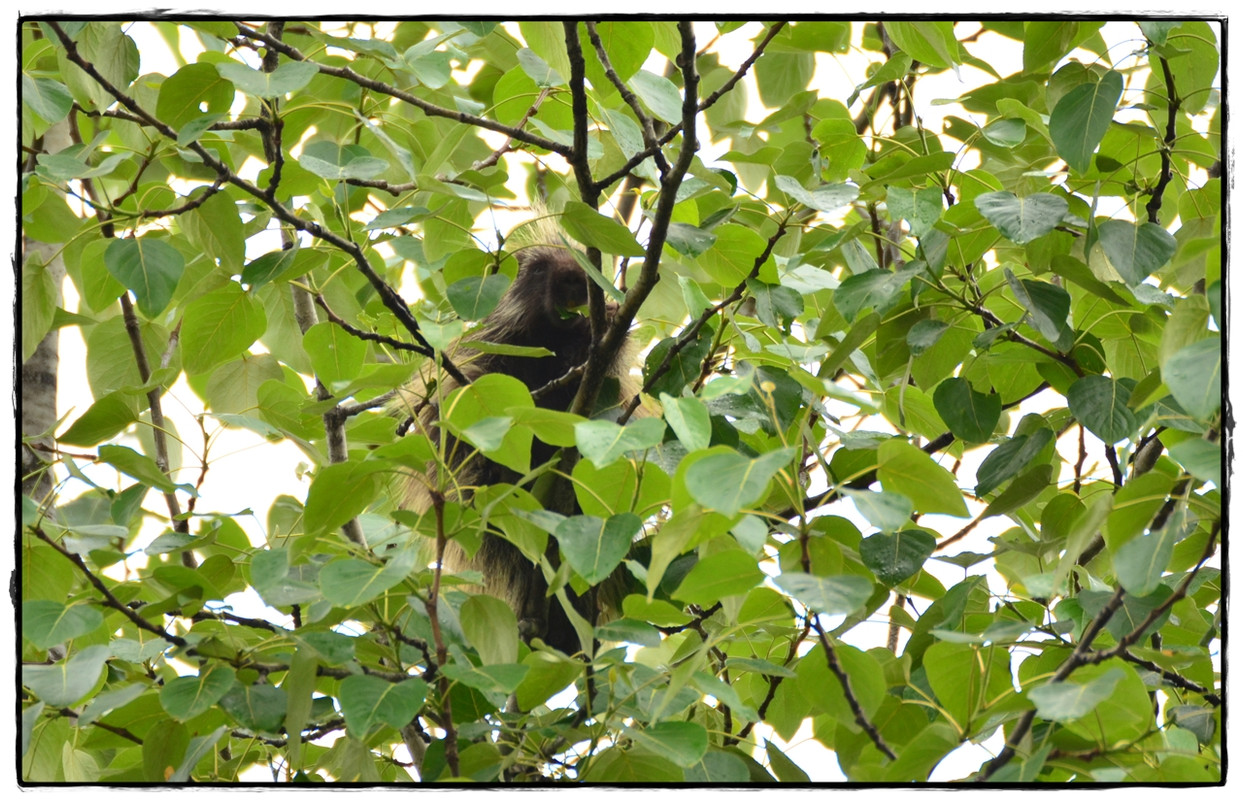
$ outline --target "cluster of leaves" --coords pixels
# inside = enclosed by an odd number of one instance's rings
[[[660,21],[469,23],[406,21],[386,27],[204,21],[152,23],[171,43],[199,40],[204,52],[168,75],[139,73],[140,54],[123,23],[37,21],[22,25],[22,224],[27,240],[52,244],[81,301],[72,313],[60,301],[51,261],[32,254],[22,264],[22,358],[55,328],[81,330],[92,405],[56,428],[44,489],[21,498],[22,780],[33,782],[253,781],[258,767],[290,781],[518,780],[791,782],[809,777],[781,748],[806,723],[852,781],[922,782],[951,753],[1000,733],[1006,743],[972,777],[992,781],[1216,781],[1220,775],[1220,573],[1212,567],[1221,529],[1221,191],[1216,29],[1204,21],[1145,21],[1111,49],[1094,21],[717,24]],[[452,342],[495,307],[517,268],[509,254],[476,241],[479,215],[510,202],[523,181],[585,250],[598,338],[572,411],[542,409],[518,380],[491,374],[443,398],[444,428],[526,478],[418,513],[393,506],[403,476],[446,458],[437,441],[384,409],[414,374],[456,374]],[[425,567],[428,545],[477,547],[485,530],[506,537],[548,575],[558,602],[621,569],[634,580],[617,617],[594,629],[579,617],[579,658],[522,639],[508,605],[462,588],[480,577]],[[161,403],[179,379],[202,404],[202,441],[223,425],[298,444],[313,466],[307,497],[210,499],[204,490],[209,455],[165,420]],[[630,326],[645,355],[642,418],[588,419],[599,374]],[[923,128],[921,81],[969,65],[994,78],[960,97],[942,132]],[[868,62],[851,97],[831,98],[811,87],[818,55]],[[982,36],[1022,49],[1022,70],[1004,77],[973,51]],[[570,481],[582,514],[566,517],[542,509],[543,475]],[[262,501],[264,541],[253,543],[231,513]],[[985,521],[997,531],[978,552],[946,549]],[[872,619],[890,626],[889,644],[847,644]],[[721,46],[751,35],[741,67],[722,64]],[[567,455],[556,467],[531,462],[536,440]],[[936,562],[964,567],[961,582],[943,584]],[[395,291],[412,267],[419,300]],[[610,327],[601,312],[605,293],[621,305]],[[748,82],[771,113],[747,107]],[[48,150],[58,126],[73,144]]]

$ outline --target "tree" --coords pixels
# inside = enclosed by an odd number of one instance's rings
[[[976,759],[960,776],[976,781],[1218,782],[1221,775],[1222,275],[1218,24],[1213,20],[1049,20],[721,23],[660,21],[311,23],[192,20],[151,22],[171,45],[202,45],[195,61],[148,73],[129,23],[32,19],[22,21],[22,225],[29,242],[21,272],[22,359],[51,331],[80,330],[87,357],[61,384],[89,385],[89,405],[23,439],[45,461],[25,466],[20,522],[22,667],[20,779],[27,782],[393,781],[798,782],[809,775],[784,747],[805,724],[852,782],[923,782],[949,756]],[[390,398],[416,374],[456,374],[452,342],[496,305],[517,268],[494,215],[510,208],[555,217],[591,273],[594,344],[571,410],[537,412],[526,386],[497,375],[464,387],[442,425],[528,478],[417,514],[394,503],[403,477],[445,457],[425,431],[402,432]],[[585,629],[577,657],[520,639],[514,612],[419,556],[453,539],[475,547],[485,530],[515,542],[560,588],[592,584],[620,567],[634,583],[616,618]],[[305,495],[218,497],[206,490],[214,438],[238,429],[299,446],[308,465]],[[604,367],[627,331],[644,349],[641,396],[611,419],[589,419]],[[981,76],[937,127],[923,124],[943,96],[924,88],[951,70]],[[539,474],[572,484],[583,514],[566,517],[542,509]],[[826,94],[817,62],[849,66],[850,96]],[[168,403],[198,405],[195,433],[168,422]],[[563,461],[531,467],[534,440],[559,447]],[[52,260],[61,258],[79,305],[61,299]],[[1021,69],[1002,77],[1005,51],[1022,54]],[[71,144],[52,145],[51,126],[67,125]],[[647,417],[622,427],[641,401]]]

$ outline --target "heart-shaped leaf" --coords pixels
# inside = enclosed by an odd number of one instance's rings
[[[1044,193],[1020,197],[1009,191],[999,191],[979,195],[975,199],[975,205],[985,218],[1007,238],[1022,246],[1052,231],[1059,224],[1069,208],[1068,201],[1060,195]]]
[[[894,586],[919,572],[923,564],[935,549],[936,539],[923,530],[898,530],[892,534],[880,533],[867,537],[860,542],[859,551],[863,562],[885,586]]]

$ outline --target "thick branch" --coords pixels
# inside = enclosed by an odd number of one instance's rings
[[[750,55],[733,75],[716,91],[699,103],[696,110],[702,112],[714,104],[743,78],[754,63],[762,54],[768,45],[786,23],[778,22],[772,27]],[[648,147],[633,156],[620,168],[613,173],[601,179],[598,183],[599,187],[606,188],[626,176],[648,157],[653,157],[657,150],[673,140],[686,127],[685,117],[682,122],[673,125],[656,143],[655,147]]]

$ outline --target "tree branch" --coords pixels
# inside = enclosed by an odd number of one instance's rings
[[[334,233],[311,221],[304,220],[256,186],[240,178],[210,151],[198,142],[191,142],[187,146],[224,180],[263,202],[280,219],[296,229],[329,243],[346,253],[376,291],[383,303],[423,348],[420,352],[433,358],[437,353],[422,334],[410,310],[395,290],[374,271],[362,250],[357,244]],[[66,49],[66,56],[84,71],[119,102],[167,138],[176,140],[176,131],[156,118],[102,75],[94,65],[82,57],[74,41],[54,22],[47,23],[61,40]],[[440,357],[443,368],[463,386],[471,381],[442,353]],[[265,35],[264,41],[272,40]]]
[[[239,22],[234,22],[243,36],[260,41],[294,61],[314,63],[321,73],[344,79],[371,90],[395,98],[418,108],[429,116],[443,118],[505,134],[512,139],[557,153],[568,159],[571,155],[571,148],[513,126],[506,125],[475,115],[438,106],[388,84],[363,76],[347,67],[332,67],[312,62],[295,48],[269,35],[247,27]]]
[[[818,619],[813,616],[812,625],[816,631],[825,654],[829,668],[838,679],[846,699],[854,715],[855,721],[867,734],[877,748],[891,761],[896,760],[897,756],[882,738],[878,729],[867,717],[851,686],[849,675],[841,665],[829,636],[825,633]]]

